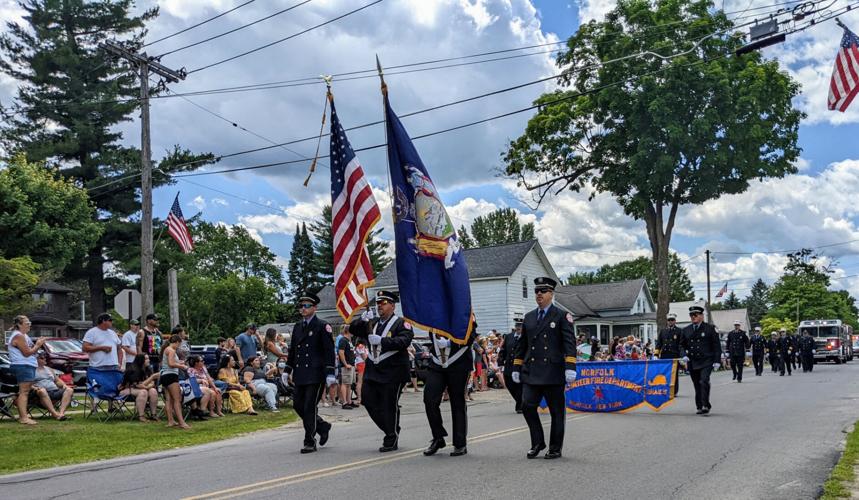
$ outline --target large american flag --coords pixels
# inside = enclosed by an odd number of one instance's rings
[[[844,32],[836,58],[830,83],[830,90],[828,100],[828,109],[833,110],[845,111],[859,91],[859,37],[845,27]]]
[[[193,240],[189,231],[182,212],[180,206],[177,193],[176,197],[167,218],[168,234],[174,238],[181,248],[184,253],[190,253],[194,248]]]
[[[366,245],[367,240],[374,226],[380,219],[380,211],[373,195],[371,187],[339,121],[332,98],[331,103],[331,138],[330,153],[332,189],[332,220],[334,271],[333,276],[337,310],[347,323],[357,310],[367,304],[366,288],[374,284],[374,275]]]

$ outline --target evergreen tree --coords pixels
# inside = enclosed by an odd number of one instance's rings
[[[728,295],[722,302],[722,309],[736,309],[742,307],[742,303],[732,290]]]
[[[743,305],[748,311],[749,319],[751,325],[758,325],[763,317],[766,315],[769,309],[768,304],[768,296],[769,288],[760,277],[754,284],[748,297],[744,300]]]
[[[331,205],[326,205],[320,218],[311,223],[310,232],[314,238],[313,244],[315,269],[321,285],[333,284],[334,260],[332,226],[332,209]],[[390,264],[391,259],[388,255],[388,242],[379,238],[383,228],[377,228],[371,232],[368,238],[367,247],[373,269],[376,274],[380,273]]]
[[[457,230],[458,241],[462,247],[466,249],[475,247],[475,243],[473,239],[469,234],[467,229],[462,224],[458,231]]]
[[[315,293],[321,289],[320,280],[316,270],[313,245],[307,230],[306,224],[302,223],[301,227],[296,226],[296,232],[287,271],[288,280],[294,300],[297,301],[298,296],[303,292],[307,291]]]
[[[7,152],[25,152],[29,161],[44,161],[81,186],[93,190],[89,193],[98,210],[95,216],[104,229],[100,238],[88,251],[86,257],[67,272],[66,279],[86,278],[90,294],[90,310],[94,316],[106,310],[104,264],[109,262],[123,271],[133,274],[139,273],[139,249],[140,227],[133,216],[141,209],[135,189],[139,184],[140,163],[138,149],[121,146],[122,133],[117,131],[117,125],[129,121],[139,104],[138,70],[98,47],[106,39],[118,39],[130,51],[141,49],[146,23],[159,15],[156,7],[133,14],[136,8],[132,0],[97,1],[73,0],[20,0],[19,5],[25,12],[25,24],[8,23],[6,32],[0,36],[0,71],[19,82],[16,102],[3,108],[0,140]],[[155,186],[170,182],[164,172],[176,171],[176,165],[192,160],[212,159],[211,155],[195,156],[177,148],[161,161],[153,176]]]

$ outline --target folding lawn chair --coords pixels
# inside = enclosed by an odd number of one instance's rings
[[[13,420],[17,418],[12,413],[15,407],[15,403],[18,393],[18,387],[15,385],[4,383],[0,383],[0,420],[8,418]]]
[[[116,416],[125,417],[133,416],[135,410],[127,405],[131,398],[119,394],[119,387],[123,378],[123,372],[116,370],[101,370],[90,367],[87,371],[87,380],[84,407],[84,418],[88,418],[94,414],[100,422],[105,422]],[[89,412],[86,411],[89,406]]]

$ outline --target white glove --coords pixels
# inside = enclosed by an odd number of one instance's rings
[[[812,354],[816,354],[816,350],[812,350]]]
[[[684,356],[682,359],[683,363],[688,363],[689,361],[689,360],[688,356]]]
[[[569,370],[565,370],[565,379],[567,384],[570,384],[575,381],[576,377],[576,373],[575,370],[567,369]]]
[[[326,385],[329,386],[336,384],[336,377],[333,375],[328,375],[326,378]]]
[[[751,352],[747,351],[745,354],[746,357],[750,357],[751,356]]]
[[[444,349],[450,347],[450,342],[447,338],[439,337],[435,339],[435,343],[438,349]]]
[[[382,337],[376,334],[371,334],[368,336],[368,340],[370,344],[370,345],[374,346],[382,344],[381,343]]]
[[[521,383],[520,380],[520,372],[516,371],[513,371],[511,375],[514,383]]]
[[[368,309],[368,310],[361,314],[361,319],[364,321],[369,321],[375,318],[376,316],[375,312],[371,309]]]
[[[713,368],[714,370],[718,370],[721,366],[721,364],[719,363],[713,363]]]

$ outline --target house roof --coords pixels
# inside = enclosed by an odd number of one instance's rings
[[[714,310],[710,311],[712,324],[721,332],[728,332],[734,329],[734,322],[739,320],[741,328],[748,333],[750,329],[749,324],[748,313],[746,308],[738,308],[740,309]]]
[[[52,281],[46,281],[44,282],[40,282],[35,288],[36,291],[43,292],[52,292],[69,293],[74,290],[65,286],[64,286]]]
[[[682,327],[690,323],[689,314],[689,306],[698,305],[705,309],[705,321],[712,322],[710,315],[710,309],[705,301],[693,300],[694,301],[673,302],[669,304],[669,314],[672,313],[676,315],[678,327]]]
[[[571,313],[575,316],[580,317],[589,316],[594,317],[598,316],[581,297],[575,294],[557,290],[554,299],[555,303],[561,306]]]
[[[550,273],[554,273],[536,239],[520,242],[466,249],[463,252],[470,280],[512,276],[526,255],[536,246],[540,258],[544,260]],[[376,287],[391,287],[397,285],[396,269],[395,262],[393,262],[376,277]]]
[[[601,283],[581,285],[567,285],[558,287],[556,291],[556,300],[561,294],[577,295],[594,311],[615,310],[627,310],[632,308],[641,290],[645,285],[645,279],[637,279],[608,283]]]

